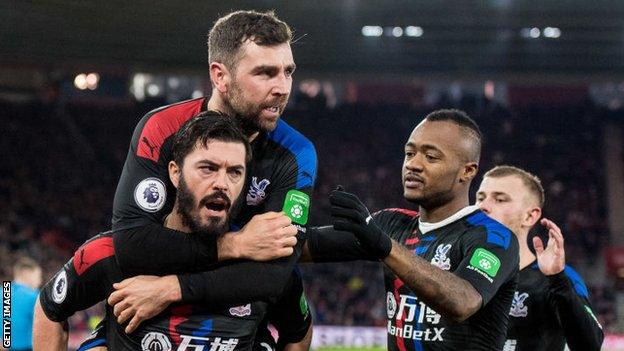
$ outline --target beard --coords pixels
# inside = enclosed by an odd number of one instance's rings
[[[404,198],[409,202],[420,206],[425,209],[433,209],[438,208],[452,201],[455,197],[454,191],[455,185],[455,178],[451,178],[447,186],[438,185],[433,189],[424,189],[420,195],[410,196],[404,191]]]
[[[278,105],[278,111],[280,116],[283,112],[288,99],[288,95],[275,98],[270,101],[258,105],[247,100],[243,91],[237,82],[233,81],[231,85],[230,93],[227,97],[226,102],[235,115],[234,117],[239,121],[241,128],[246,135],[250,135],[258,131],[271,132],[276,128],[277,120],[266,120],[261,118],[262,111],[266,108]]]
[[[181,173],[177,193],[177,213],[180,217],[183,225],[189,228],[191,232],[203,235],[220,237],[229,230],[231,218],[236,215],[240,207],[240,197],[232,204],[228,196],[223,192],[219,190],[211,194],[206,196],[199,201],[196,198],[191,192],[184,179],[184,175]],[[226,216],[223,218],[214,216],[208,217],[208,222],[204,224],[199,214],[202,208],[215,199],[220,199],[226,202]]]

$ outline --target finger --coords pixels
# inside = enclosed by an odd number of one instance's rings
[[[135,310],[131,308],[128,308],[123,311],[122,311],[120,315],[117,316],[117,320],[118,324],[122,324],[129,320],[131,318],[136,314],[136,311]]]
[[[281,228],[277,231],[278,235],[281,237],[286,237],[286,238],[290,237],[294,237],[297,235],[298,231],[297,227],[296,227],[293,225],[289,225],[289,226]]]
[[[343,219],[334,219],[333,222],[333,226],[335,230],[345,231],[350,232],[354,234],[356,234],[356,233],[358,226],[351,221]]]
[[[544,218],[539,222],[548,229],[550,230],[554,230],[560,233],[561,233],[561,229],[557,226],[558,225],[549,219],[545,218]]]
[[[558,249],[562,249],[564,245],[564,239],[562,235],[558,232],[555,230],[550,230],[549,232],[553,239],[555,245]]]
[[[121,289],[131,284],[137,278],[135,277],[131,277],[133,278],[128,278],[121,281],[121,282],[115,283],[114,282],[113,287],[117,290]]]
[[[114,315],[118,318],[120,314],[130,306],[130,305],[127,301],[123,300],[118,303],[114,305],[113,310]]]
[[[332,217],[338,217],[348,219],[355,221],[359,223],[363,222],[362,214],[358,211],[354,209],[337,206],[331,206],[330,212]]]
[[[275,228],[275,229],[284,227],[289,226],[292,222],[292,221],[289,217],[285,215],[280,213],[279,217],[271,218],[269,221],[271,228]]]
[[[297,238],[293,236],[291,237],[289,237],[282,240],[281,243],[282,247],[292,247],[296,245],[297,243]]]
[[[543,244],[542,240],[538,237],[536,235],[533,239],[533,245],[537,255],[541,255],[541,254],[544,250]]]
[[[336,205],[346,207],[352,208],[356,208],[362,202],[353,194],[340,191],[332,191],[329,198],[332,205]]]
[[[276,251],[276,256],[275,258],[287,257],[292,255],[294,251],[292,247],[285,247]]]
[[[113,306],[120,302],[124,298],[125,294],[124,291],[120,290],[119,290],[112,293],[111,294],[107,300],[108,304],[111,306]]]
[[[282,212],[268,211],[268,212],[258,215],[258,217],[265,219],[271,219],[283,216],[283,214]]]
[[[129,334],[135,331],[142,321],[141,318],[138,317],[138,314],[135,314],[133,318],[130,321],[125,329],[126,334]]]

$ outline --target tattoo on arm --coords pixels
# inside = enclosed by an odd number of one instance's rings
[[[391,253],[384,261],[385,265],[389,267],[399,278],[413,290],[417,297],[440,314],[455,321],[463,321],[480,309],[482,302],[482,297],[469,282],[451,273],[434,266],[425,260],[415,255],[393,239]]]

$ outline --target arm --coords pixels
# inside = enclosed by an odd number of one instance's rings
[[[549,301],[558,315],[565,334],[567,344],[571,351],[582,350],[600,350],[604,336],[601,326],[594,314],[588,299],[587,290],[583,285],[576,290],[564,272],[548,277],[549,283]],[[583,284],[579,281],[574,283],[575,286]]]
[[[229,232],[218,238],[185,233],[163,227],[159,224],[151,224],[119,231],[113,234],[117,260],[121,267],[125,267],[124,274],[131,276],[142,274],[153,275],[162,275],[202,271],[214,269],[217,262],[232,259],[251,259],[261,261],[274,260],[281,257],[289,256],[293,251],[291,247],[297,242],[295,236],[297,232],[294,227],[290,226],[290,221],[285,215],[275,212],[269,212],[255,216],[238,232]],[[177,255],[163,255],[162,252],[175,252]]]
[[[367,209],[355,195],[338,190],[331,193],[330,198],[334,229],[351,231],[373,255],[380,258],[402,280],[408,285],[421,300],[445,317],[459,322],[468,318],[476,312],[493,297],[498,289],[518,267],[518,251],[517,242],[511,233],[506,233],[511,239],[507,247],[496,247],[485,242],[483,233],[465,233],[464,237],[475,242],[466,243],[465,252],[455,272],[451,273],[434,266],[425,260],[417,256],[395,241],[390,239],[378,225]],[[479,249],[494,252],[501,258],[499,272],[494,274],[493,279],[484,277],[484,273],[480,275],[470,263],[474,255],[478,254]]]
[[[354,234],[346,231],[335,230],[333,226],[324,226],[320,227],[308,227],[306,244],[304,246],[300,262],[337,262],[361,260],[377,261],[377,258],[369,254],[367,250],[361,245]]]
[[[290,343],[286,345],[283,349],[283,350],[288,351],[306,351],[310,350],[313,333],[313,328],[311,324],[306,334],[302,340],[294,343]]]
[[[420,299],[440,314],[457,322],[463,321],[480,309],[482,305],[482,297],[469,282],[449,272],[432,265],[427,261],[415,255],[397,242],[393,240],[390,255],[384,259],[384,264],[390,268],[397,276],[409,286]]]
[[[548,277],[548,293],[550,305],[558,316],[563,328],[568,346],[571,350],[600,350],[604,336],[602,327],[595,317],[589,301],[587,288],[581,278],[573,269],[565,266],[565,260],[564,239],[560,229],[554,222],[545,218],[541,220],[541,224],[547,228],[549,233],[548,245],[545,249],[539,236],[533,239],[540,271]]]
[[[44,351],[48,350],[53,351],[62,351],[67,350],[68,338],[68,325],[67,321],[57,322],[50,320],[43,311],[39,299],[37,299],[34,310],[33,333],[33,350],[38,351]]]

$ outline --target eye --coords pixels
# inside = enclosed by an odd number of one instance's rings
[[[435,161],[439,160],[439,158],[435,156],[430,154],[426,154],[425,157],[428,161]]]
[[[200,166],[199,168],[202,172],[207,173],[209,173],[217,171],[219,169],[215,166],[210,165],[206,165],[204,166]]]
[[[290,69],[286,69],[285,73],[286,77],[292,77],[292,76],[294,73],[295,69],[293,68],[288,68]]]
[[[410,150],[406,150],[405,153],[405,157],[410,158],[414,157],[415,156],[415,152]]]
[[[236,181],[242,178],[244,174],[242,170],[238,169],[236,169],[228,171],[228,174],[230,178],[232,181]]]
[[[507,199],[503,198],[502,198],[498,197],[500,198],[495,198],[495,202],[500,203],[507,202]]]

